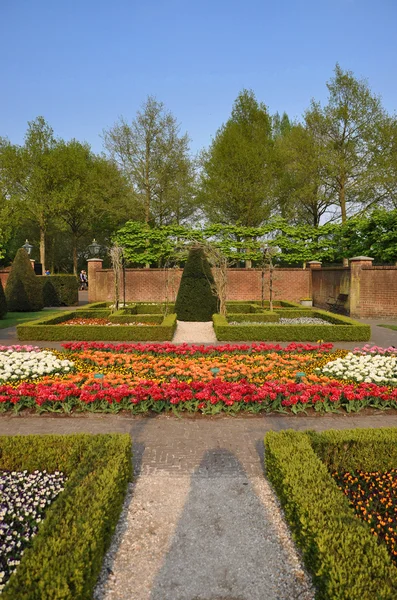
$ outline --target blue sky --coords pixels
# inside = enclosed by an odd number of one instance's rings
[[[244,87],[253,89],[258,99],[267,105],[271,113],[286,111],[290,117],[300,117],[312,98],[325,102],[327,96],[326,81],[331,78],[336,61],[359,77],[367,79],[372,90],[381,96],[386,109],[393,114],[397,108],[397,0],[211,0],[112,0],[0,0],[0,50],[1,54],[0,135],[22,144],[28,121],[42,114],[61,138],[88,141],[96,152],[102,151],[101,131],[112,125],[120,115],[132,119],[148,94],[154,95],[171,110],[192,140],[191,147],[194,152],[209,144],[217,129],[228,117],[237,94]]]

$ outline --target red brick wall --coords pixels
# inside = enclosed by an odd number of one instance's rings
[[[360,300],[359,304],[361,317],[367,318],[386,317],[397,317],[397,267],[373,267],[369,268],[365,267],[361,269],[360,286]]]
[[[328,309],[326,302],[330,297],[337,298],[340,293],[349,294],[350,296],[350,268],[336,267],[334,268],[330,268],[314,269],[312,273],[312,289],[313,305],[317,307]],[[346,308],[348,308],[348,304],[347,302]]]
[[[2,283],[3,287],[4,290],[6,283],[6,282],[8,278],[9,270],[10,272],[10,267],[0,270],[0,279]]]
[[[126,301],[165,301],[167,275],[164,269],[126,269]],[[310,271],[301,269],[276,269],[273,277],[274,299],[297,301],[301,298],[309,296],[310,280]],[[250,300],[261,299],[261,271],[254,269],[229,269],[228,274],[228,300]],[[113,300],[113,270],[98,270],[96,274],[96,301]],[[168,300],[174,300],[177,294],[182,273],[182,268],[169,271],[168,284]],[[269,296],[268,284],[269,277],[267,272],[265,276],[265,296],[267,300]],[[123,296],[123,291],[121,287],[121,299]]]

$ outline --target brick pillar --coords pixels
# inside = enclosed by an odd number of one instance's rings
[[[321,269],[322,265],[321,261],[313,260],[312,261],[308,261],[307,264],[308,265],[310,269],[309,288],[309,295],[312,299],[313,294],[312,275],[313,270],[316,270]]]
[[[360,292],[361,271],[363,266],[372,266],[373,258],[364,256],[350,258],[350,316],[354,318],[361,318]]]
[[[34,270],[35,263],[35,260],[34,259],[30,259],[31,265]]]
[[[94,258],[92,259],[88,259],[87,264],[88,274],[87,272],[88,280],[88,299],[89,303],[97,301],[96,294],[96,273],[98,270],[102,270],[103,259]]]

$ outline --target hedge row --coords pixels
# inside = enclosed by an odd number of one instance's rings
[[[247,314],[245,313],[227,313],[227,321],[244,322],[244,321],[257,322],[278,322],[280,318],[280,313],[273,311],[269,311],[265,312],[252,312]]]
[[[320,325],[281,325],[275,324],[253,325],[230,325],[225,317],[218,314],[213,315],[213,324],[218,341],[316,341],[320,340],[328,342],[335,341],[369,341],[371,334],[370,326],[339,315],[335,315],[321,310],[311,311],[310,316],[321,318],[334,324],[336,326]]]
[[[54,316],[18,325],[17,330],[18,339],[22,341],[34,341],[38,340],[55,341],[76,341],[80,340],[89,341],[167,341],[172,340],[176,327],[176,315],[172,314],[164,317],[160,325],[144,327],[145,326],[122,326],[116,327],[97,325],[60,325],[66,320],[77,317],[83,317],[84,311],[74,311],[72,312],[63,312],[59,315]],[[93,311],[89,311],[88,316],[92,316]]]
[[[48,307],[53,306],[73,306],[78,304],[78,298],[79,282],[76,276],[72,275],[53,275],[49,276],[37,276],[42,286],[44,306]]]
[[[330,431],[320,434],[309,432],[312,447],[320,458],[327,466],[330,471],[342,470],[353,471],[359,469],[370,472],[379,470],[386,471],[397,468],[397,429],[382,428],[377,430],[360,429],[341,431]]]
[[[128,483],[131,479],[131,440],[129,435],[124,434],[92,435],[60,435],[0,437],[0,470],[46,470],[50,472],[59,470],[67,474],[68,478],[64,490],[49,507],[30,548],[25,550],[20,564],[2,592],[2,600],[36,600],[46,598],[54,600],[85,600],[91,598],[102,563],[120,514]]]
[[[280,433],[270,432],[265,436],[265,462],[268,476],[276,490],[295,538],[302,551],[304,560],[317,589],[316,598],[323,600],[371,600],[375,599],[390,600],[397,598],[397,569],[393,564],[387,551],[370,532],[368,524],[358,519],[349,505],[347,498],[341,493],[326,467],[311,446],[310,435],[301,432],[285,431]],[[388,445],[391,449],[397,442],[396,431],[390,430]],[[327,446],[326,436],[320,445],[324,450]],[[351,432],[340,432],[347,440]],[[364,434],[371,438],[372,430]],[[338,436],[339,432],[333,432],[334,437]],[[360,463],[360,455],[355,458]],[[324,434],[316,434],[319,438]]]

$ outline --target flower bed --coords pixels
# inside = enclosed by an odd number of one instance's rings
[[[33,473],[28,473],[26,470],[22,472],[0,472],[0,492],[1,496],[0,515],[0,591],[1,592],[11,575],[20,563],[20,559],[33,538],[37,533],[39,525],[43,518],[46,509],[56,497],[64,488],[65,478],[63,474],[57,471],[51,475],[45,471],[41,472],[37,470]]]
[[[58,357],[55,353],[48,351],[42,351],[38,348],[27,350],[16,350],[12,348],[0,351],[0,382],[15,381],[26,379],[33,379],[38,378],[46,374],[67,373],[73,369],[73,362]]]
[[[69,320],[62,323],[62,325],[73,325],[75,326],[88,325],[117,326],[121,326],[121,323],[111,321],[105,318],[74,318]],[[135,321],[133,322],[129,322],[123,323],[124,325],[137,326],[155,326],[155,323],[151,322],[145,322]]]
[[[395,467],[397,459],[397,429],[369,430],[331,431],[322,433],[285,431],[277,433],[269,432],[265,438],[265,458],[267,474],[279,497],[287,520],[302,551],[304,560],[316,587],[316,597],[328,600],[337,598],[371,600],[378,598],[384,600],[394,600],[397,596],[397,571],[385,546],[379,543],[368,524],[357,518],[344,495],[338,488],[330,473],[334,470],[353,470],[362,469],[368,471],[388,470]]]
[[[30,409],[40,412],[116,412],[127,411],[137,415],[152,412],[197,412],[210,415],[222,412],[233,414],[242,411],[254,413],[265,412],[290,412],[294,414],[311,410],[318,412],[356,412],[364,408],[397,409],[397,387],[369,382],[343,381],[325,376],[322,371],[336,359],[342,362],[348,353],[343,350],[332,351],[329,345],[291,344],[284,349],[272,344],[209,346],[142,344],[113,344],[80,342],[64,344],[67,353],[51,352],[56,358],[68,358],[69,372],[47,374],[42,370],[21,382],[11,379],[0,385],[0,412]],[[20,355],[29,354],[21,350]],[[358,353],[356,358],[364,358]],[[33,350],[35,356],[41,355]]]
[[[386,472],[367,472],[360,470],[353,472],[338,471],[332,474],[340,489],[345,495],[357,515],[369,525],[371,533],[384,542],[395,565],[397,565],[397,497],[396,493],[397,483],[397,469],[392,469]]]
[[[226,317],[219,314],[213,314],[213,325],[218,340],[226,341],[253,340],[288,341],[292,340],[299,341],[314,341],[318,340],[331,341],[366,341],[370,339],[371,331],[370,326],[346,317],[321,310],[308,309],[303,311],[297,308],[287,309],[282,310],[278,309],[271,314],[271,321],[265,322],[266,314],[261,319],[261,313],[237,314],[230,314]],[[319,319],[327,322],[322,324],[307,324],[307,319]],[[293,323],[286,324],[286,320],[294,319]],[[284,320],[280,323],[272,321],[278,321],[280,317]]]
[[[337,359],[328,363],[322,367],[321,371],[324,375],[338,379],[360,382],[371,382],[397,386],[397,355],[377,354],[359,354],[349,353],[346,357]]]
[[[131,439],[129,435],[88,435],[0,436],[0,470],[31,473],[35,471],[64,473],[66,478],[64,490],[46,509],[45,517],[38,527],[37,533],[24,552],[19,564],[5,586],[1,596],[3,600],[46,598],[69,600],[86,600],[91,597],[101,568],[104,555],[107,549],[120,514],[128,482],[131,478]],[[52,491],[46,488],[45,498],[50,498]],[[29,491],[25,491],[23,509],[27,508],[25,498]]]
[[[110,317],[110,312],[107,308],[94,310],[78,311],[62,313],[38,320],[16,326],[19,340],[49,340],[53,341],[80,340],[132,340],[141,341],[154,340],[159,341],[172,340],[176,327],[176,314],[171,314],[166,316],[160,315],[141,315],[135,319],[127,314],[121,315],[119,311]],[[100,324],[69,325],[70,319],[97,319],[110,321],[119,325],[118,327],[111,327]],[[149,326],[143,326],[133,321],[147,322]]]
[[[25,408],[56,412],[87,411],[116,412],[127,410],[134,413],[156,412],[173,410],[213,414],[221,412],[235,413],[242,410],[252,412],[289,411],[296,413],[310,409],[321,412],[344,410],[350,412],[367,407],[382,409],[397,408],[397,387],[389,385],[380,385],[372,381],[358,383],[352,379],[346,382],[325,376],[329,365],[343,364],[347,351],[330,352],[330,345],[291,344],[283,350],[279,346],[270,344],[211,346],[119,344],[91,343],[83,342],[64,345],[67,353],[40,351],[36,348],[0,352],[0,359],[5,363],[3,385],[0,385],[0,410],[17,412]],[[396,357],[364,355],[358,350],[355,359],[389,360]],[[59,366],[58,373],[50,365]],[[25,383],[18,383],[18,379],[24,379]]]

